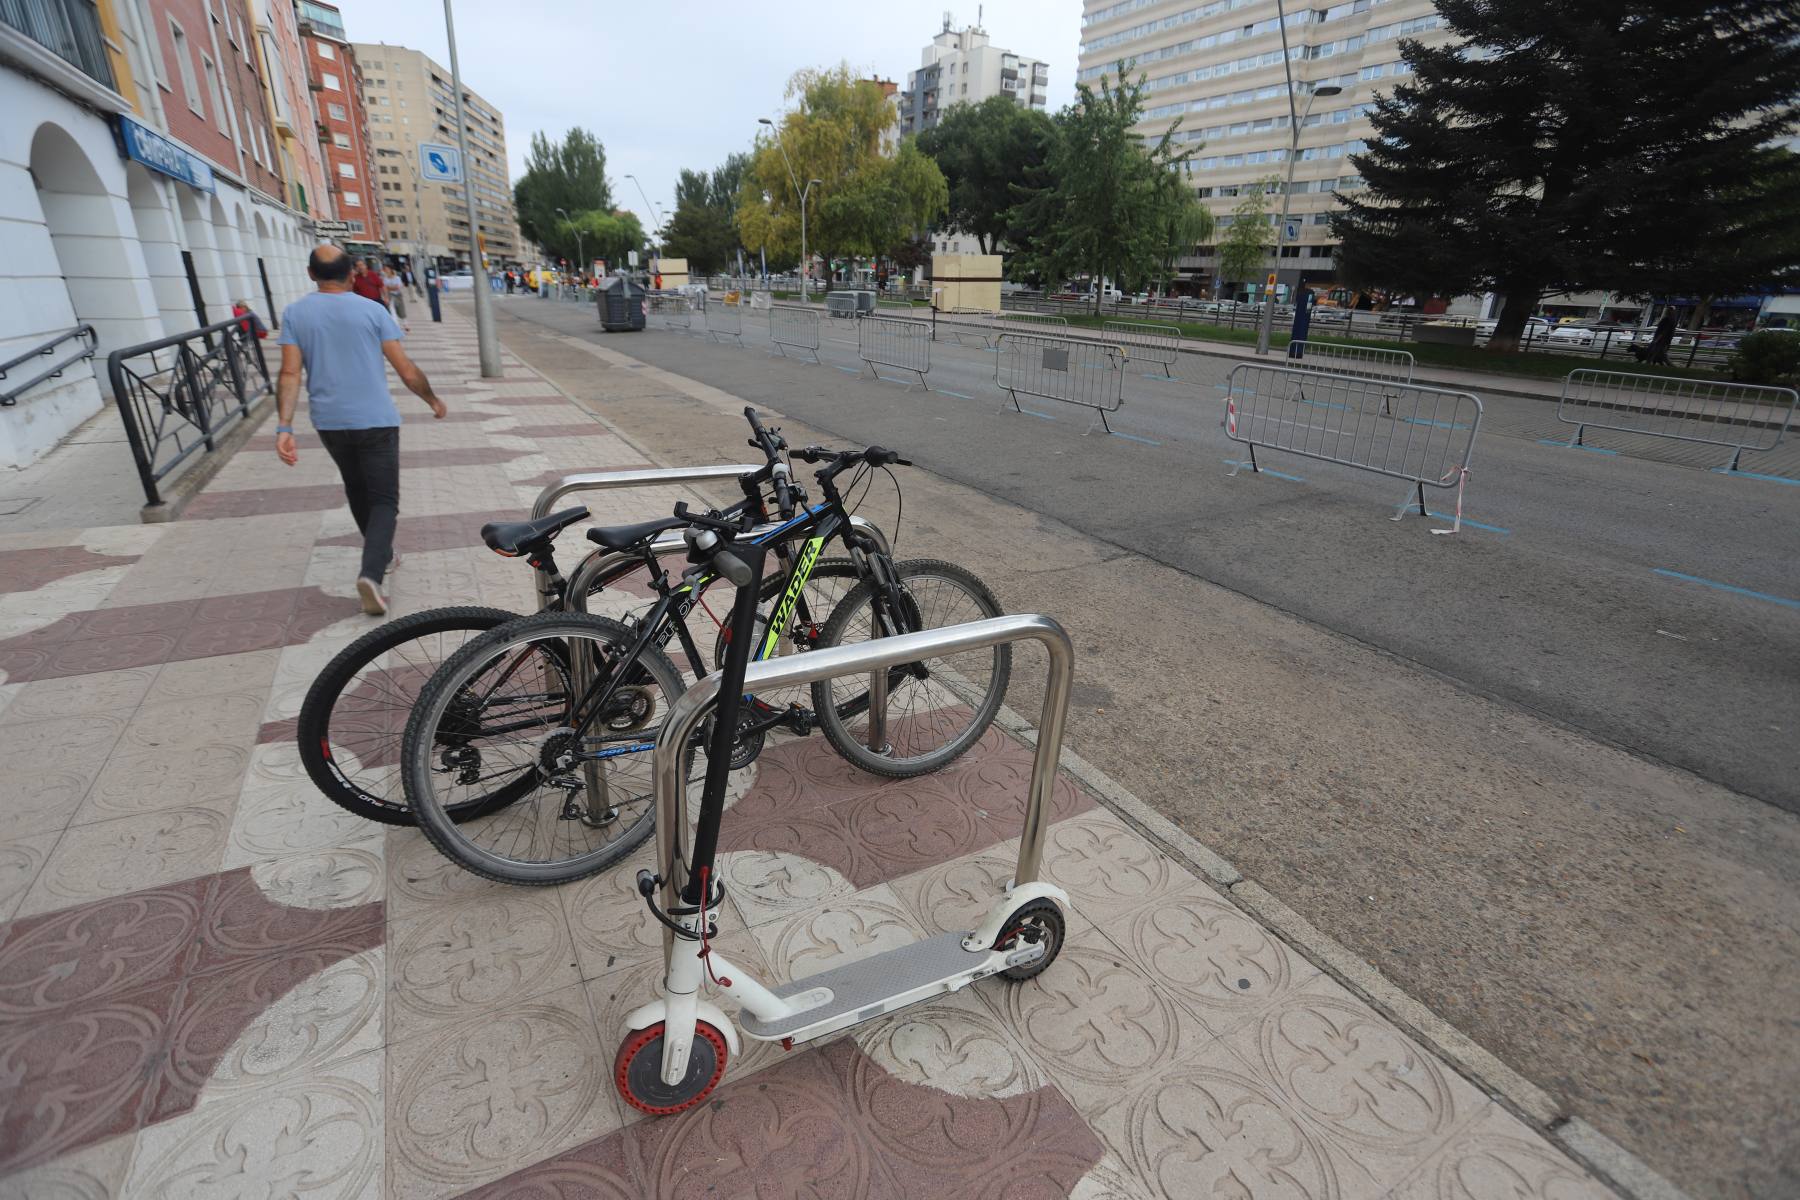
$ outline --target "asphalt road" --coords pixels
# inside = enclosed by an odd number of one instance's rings
[[[1028,415],[1013,412],[993,383],[993,354],[946,339],[934,345],[930,390],[860,377],[854,335],[846,323],[823,321],[822,364],[772,358],[762,322],[746,317],[742,346],[677,332],[601,335],[591,307],[521,299],[506,305],[512,315],[585,336],[808,422],[850,443],[893,445],[930,470],[1408,660],[1586,733],[1793,812],[1800,810],[1800,485],[1710,472],[1728,456],[1715,448],[1590,434],[1590,452],[1540,444],[1559,430],[1548,403],[1491,395],[1467,493],[1462,534],[1433,536],[1448,520],[1390,519],[1404,484],[1308,459],[1262,452],[1266,473],[1227,475],[1242,452],[1220,429],[1228,359],[1185,357],[1175,381],[1130,372],[1113,436],[1087,435],[1088,411],[1046,400],[1024,400]],[[1429,490],[1429,508],[1448,517],[1453,495]],[[745,371],[746,358],[770,369]]]

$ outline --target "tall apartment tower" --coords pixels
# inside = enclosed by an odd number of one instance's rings
[[[1179,120],[1179,140],[1203,143],[1190,167],[1189,181],[1224,230],[1242,193],[1272,177],[1285,178],[1293,133],[1276,0],[1085,0],[1077,80],[1093,84],[1102,74],[1117,78],[1121,59],[1132,78],[1146,77],[1146,113],[1137,131],[1154,140]],[[1367,115],[1374,95],[1404,73],[1397,41],[1408,37],[1428,42],[1447,40],[1432,0],[1289,0],[1284,6],[1297,112],[1302,113],[1294,189],[1288,208],[1300,237],[1282,251],[1283,282],[1329,287],[1336,279],[1328,215],[1338,207],[1331,194],[1363,186],[1348,159],[1372,132]],[[1200,256],[1181,260],[1183,280],[1195,290],[1209,290],[1216,282],[1216,255],[1206,246]],[[1283,205],[1271,196],[1268,220],[1277,220]],[[1341,87],[1339,94],[1314,98],[1314,88]]]
[[[374,175],[368,124],[362,100],[361,69],[354,47],[346,38],[341,15],[336,6],[316,0],[300,0],[297,5],[309,87],[314,97],[314,116],[325,161],[327,185],[337,218],[350,227],[345,246],[354,253],[375,254],[380,252],[386,239],[381,210],[375,196]]]
[[[386,220],[392,250],[412,251],[444,268],[470,262],[470,222],[462,186],[421,182],[418,173],[420,143],[457,144],[455,105],[449,71],[421,52],[383,43],[361,43],[354,47],[363,66],[362,97],[369,116],[375,165],[372,192]],[[475,188],[478,224],[490,266],[520,262],[523,251],[511,191],[503,115],[465,85],[463,98],[470,159],[466,167]]]
[[[900,137],[916,134],[937,125],[947,108],[960,103],[976,104],[996,95],[1008,95],[1021,105],[1043,112],[1047,104],[1048,64],[992,45],[986,31],[977,25],[954,30],[952,14],[945,11],[941,30],[922,51],[920,68],[909,73],[906,89],[892,98],[899,116],[897,130]],[[979,245],[975,238],[940,232],[932,235],[932,249],[939,253],[978,253]]]

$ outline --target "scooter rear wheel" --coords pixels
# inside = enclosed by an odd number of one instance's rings
[[[614,1080],[626,1102],[651,1115],[673,1115],[696,1106],[710,1094],[725,1073],[729,1051],[725,1037],[709,1022],[697,1021],[685,1079],[672,1087],[661,1080],[664,1024],[660,1021],[644,1029],[630,1031],[616,1054]]]
[[[1012,981],[1021,981],[1037,976],[1055,960],[1062,946],[1065,932],[1065,921],[1059,906],[1051,900],[1039,899],[1026,903],[1009,915],[993,948],[1001,950],[1018,946],[1030,936],[1044,946],[1044,953],[1033,961],[999,971],[1000,977]]]

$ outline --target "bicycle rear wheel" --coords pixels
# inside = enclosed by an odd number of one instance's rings
[[[467,642],[517,617],[497,608],[469,606],[427,610],[387,622],[354,641],[329,662],[310,686],[295,724],[299,756],[311,780],[327,798],[353,814],[384,824],[406,826],[416,824],[405,799],[399,771],[403,733],[420,691],[431,674]],[[455,820],[482,812],[514,799],[521,781],[501,779],[490,791],[466,798],[451,814]]]
[[[402,749],[405,793],[424,833],[445,856],[477,875],[507,883],[538,886],[574,881],[609,867],[642,843],[655,826],[652,750],[670,707],[686,687],[668,657],[651,647],[631,663],[621,662],[637,639],[629,628],[605,618],[573,613],[545,613],[514,620],[469,643],[427,682],[407,726]],[[586,692],[585,672],[591,670],[604,680],[625,673],[605,713],[580,734],[568,726],[575,699]],[[459,822],[455,814],[471,792],[478,795],[496,778],[528,780],[521,793],[506,806]]]
[[[990,725],[1004,698],[1010,677],[1011,647],[1004,645],[927,659],[889,669],[885,737],[871,737],[867,677],[846,677],[813,683],[813,705],[829,743],[848,761],[874,774],[907,778],[940,769],[967,751]],[[941,560],[917,559],[893,564],[901,600],[897,607],[873,581],[860,583],[838,604],[816,642],[820,648],[948,626],[1002,615],[1002,609],[985,584],[965,568]],[[871,739],[884,744],[871,749]]]

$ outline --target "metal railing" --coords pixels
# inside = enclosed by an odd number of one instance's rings
[[[680,293],[651,291],[646,294],[646,316],[662,316],[666,328],[690,329],[692,322],[692,306],[689,296]]]
[[[817,309],[800,305],[777,303],[768,308],[771,340],[785,357],[789,348],[811,352],[815,364],[820,361],[817,353],[820,346],[820,315]]]
[[[766,691],[865,672],[885,684],[887,669],[927,658],[1033,640],[1045,645],[1049,662],[1013,885],[1029,884],[1038,878],[1072,687],[1074,649],[1068,634],[1056,620],[1039,614],[1014,614],[936,629],[826,648],[749,664],[744,683],[746,692]],[[694,682],[674,703],[653,751],[656,806],[656,874],[660,875],[664,908],[680,906],[679,894],[686,882],[684,840],[689,828],[683,748],[715,705],[721,674],[716,672]],[[872,698],[880,694],[878,686],[871,686]]]
[[[716,302],[707,306],[704,311],[704,317],[707,334],[716,342],[727,336],[739,339],[741,345],[743,304]]]
[[[105,36],[94,0],[0,0],[0,22],[11,27],[108,88],[116,86]]]
[[[925,375],[931,369],[932,325],[925,321],[864,313],[857,320],[858,355],[874,376],[880,378],[877,365],[915,372],[921,386],[930,391]]]
[[[97,335],[92,324],[82,324],[51,338],[38,346],[0,364],[0,381],[6,380],[13,370],[36,359],[53,356],[58,346],[72,340],[79,341],[82,345],[75,351],[22,382],[0,390],[0,407],[12,407],[23,393],[39,383],[62,376],[68,367],[93,358],[97,350]]]
[[[1239,363],[1227,377],[1226,437],[1249,448],[1249,461],[1233,464],[1233,476],[1244,466],[1260,472],[1255,453],[1258,446],[1406,480],[1411,485],[1394,518],[1399,521],[1416,496],[1420,515],[1428,515],[1423,490],[1426,486],[1457,489],[1456,524],[1448,533],[1460,529],[1463,490],[1482,413],[1481,400],[1466,392],[1256,363]]]
[[[1009,394],[1016,411],[1025,412],[1017,401],[1020,393],[1090,408],[1105,431],[1111,433],[1105,414],[1119,410],[1123,402],[1124,350],[1116,344],[1042,334],[1006,332],[996,336],[996,385]]]
[[[197,450],[215,451],[217,436],[250,413],[253,404],[274,391],[260,341],[245,329],[249,318],[235,317],[183,334],[113,351],[106,362],[113,395],[120,410],[148,504],[161,504],[159,482]]]
[[[1176,326],[1141,322],[1112,320],[1103,322],[1103,332],[1128,347],[1128,359],[1150,361],[1164,366],[1166,376],[1173,378],[1172,366],[1180,359],[1181,333]]]
[[[1415,362],[1413,354],[1405,351],[1302,339],[1289,342],[1287,357],[1292,363],[1311,369],[1341,375],[1406,382],[1410,382],[1413,377]]]
[[[1577,425],[1570,446],[1582,446],[1587,427],[1719,446],[1733,450],[1727,470],[1737,470],[1743,453],[1769,451],[1779,444],[1791,425],[1797,400],[1795,389],[1579,369],[1566,376],[1557,411],[1560,421]]]

